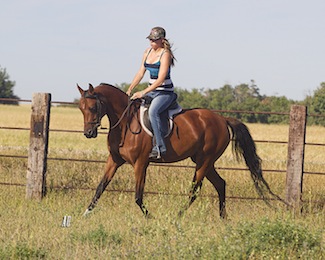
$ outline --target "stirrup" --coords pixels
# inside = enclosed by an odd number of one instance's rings
[[[161,154],[159,149],[157,150],[152,150],[149,155],[149,159],[160,159],[161,158]]]

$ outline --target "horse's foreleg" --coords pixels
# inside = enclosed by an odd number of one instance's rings
[[[94,196],[91,202],[87,208],[83,215],[85,216],[89,214],[94,208],[96,206],[99,199],[107,186],[111,180],[111,177],[109,180],[106,175],[107,174],[105,174],[99,184],[97,188]]]
[[[135,201],[137,205],[138,205],[142,212],[146,217],[149,217],[149,213],[144,204],[143,203],[143,196],[145,183],[146,175],[146,171],[148,164],[144,165],[138,165],[142,163],[137,163],[139,164],[135,166],[135,178],[136,182],[135,195]]]
[[[221,218],[226,218],[225,198],[226,196],[226,184],[225,182],[220,176],[214,168],[212,170],[207,173],[206,178],[210,181],[217,191],[219,196],[219,213]]]
[[[85,216],[91,212],[97,204],[98,201],[105,189],[112,179],[117,169],[121,164],[117,164],[112,160],[111,156],[110,156],[107,161],[105,169],[105,173],[97,187],[95,194],[91,202],[84,213],[84,217]]]

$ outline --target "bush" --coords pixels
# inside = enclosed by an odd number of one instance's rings
[[[46,259],[47,255],[47,251],[41,248],[34,248],[29,246],[25,243],[18,243],[17,245],[13,246],[7,247],[3,249],[0,248],[0,259]]]
[[[306,228],[284,220],[271,221],[267,219],[263,219],[258,223],[241,223],[236,228],[228,227],[227,234],[220,246],[218,252],[220,255],[220,259],[232,259],[271,258],[289,259],[292,258],[296,259],[301,258],[310,259],[318,255],[321,256],[322,252],[321,245],[321,232],[316,233]]]

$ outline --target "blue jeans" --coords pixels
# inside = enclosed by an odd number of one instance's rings
[[[149,108],[148,115],[149,113],[149,120],[150,120],[154,135],[153,142],[154,147],[153,150],[158,149],[161,153],[165,153],[166,151],[166,146],[164,140],[164,136],[165,134],[163,130],[165,129],[162,124],[162,117],[161,117],[164,111],[166,111],[168,107],[172,104],[175,99],[176,101],[177,95],[172,91],[153,91],[146,94],[149,96],[153,98],[153,99]]]

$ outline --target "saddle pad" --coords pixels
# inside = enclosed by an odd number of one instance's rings
[[[173,128],[173,116],[181,112],[182,110],[183,109],[179,106],[178,106],[175,108],[171,109],[166,112],[166,118],[165,116],[166,121],[162,122],[163,128],[163,132],[167,133],[165,135],[165,137],[166,137],[170,134]],[[146,105],[142,104],[140,107],[140,123],[142,127],[147,134],[152,137],[153,135],[152,128],[149,119],[148,112],[148,108]]]

